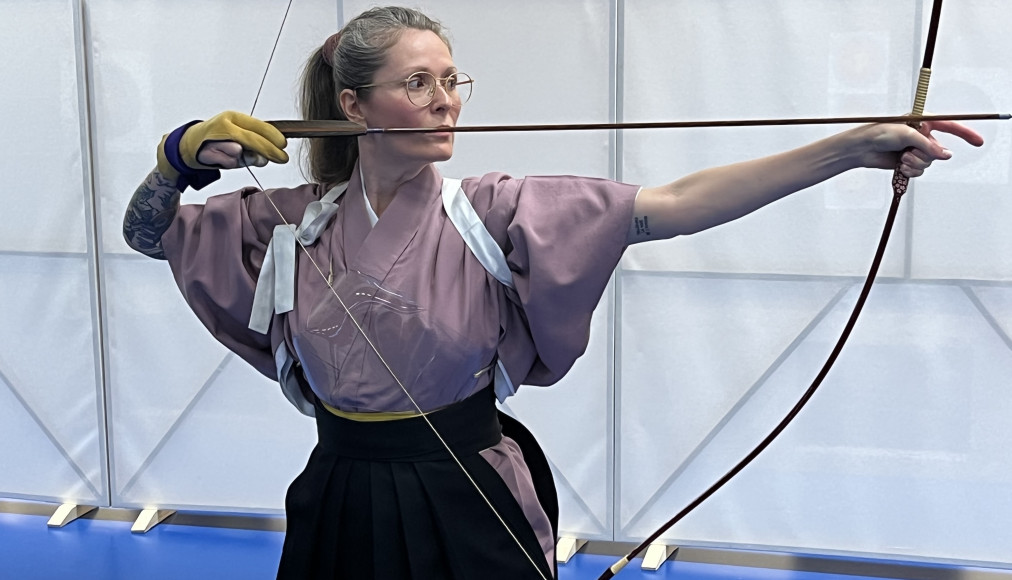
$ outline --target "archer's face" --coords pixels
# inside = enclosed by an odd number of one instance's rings
[[[357,102],[358,109],[367,127],[430,127],[455,126],[460,112],[460,101],[448,94],[440,84],[436,86],[430,103],[420,107],[409,99],[404,83],[392,82],[404,80],[416,72],[425,71],[438,78],[443,78],[457,71],[448,48],[436,33],[408,28],[403,31],[397,43],[389,49],[385,63],[374,75],[373,83],[391,83],[371,88],[367,95],[359,95]],[[371,135],[360,138],[360,146],[363,152],[367,150],[385,160],[396,163],[426,163],[449,160],[453,151],[453,133],[430,133],[411,135]]]

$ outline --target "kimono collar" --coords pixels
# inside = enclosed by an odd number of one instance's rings
[[[361,185],[362,195],[371,227],[375,227],[376,223],[378,222],[379,218],[368,199],[365,184],[361,163],[358,163],[358,173]]]
[[[440,211],[442,178],[434,166],[430,164],[422,169],[419,174],[399,187],[394,198],[374,226],[370,227],[369,211],[370,205],[364,195],[363,181],[360,168],[354,171],[348,188],[350,195],[345,199],[344,222],[339,234],[344,236],[343,244],[348,268],[371,276],[382,281],[432,211]]]

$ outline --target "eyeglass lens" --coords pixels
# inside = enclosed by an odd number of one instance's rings
[[[466,73],[454,73],[445,78],[438,78],[427,72],[421,71],[413,74],[407,79],[406,86],[407,93],[410,101],[417,106],[425,106],[431,103],[434,97],[437,82],[443,85],[446,92],[453,101],[462,104],[467,102],[471,96],[472,80]]]

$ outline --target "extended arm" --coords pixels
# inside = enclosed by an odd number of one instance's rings
[[[930,136],[931,129],[955,134],[976,147],[984,142],[977,133],[957,123],[940,121],[925,125],[920,132],[903,125],[871,125],[859,127],[793,150],[768,157],[700,171],[663,186],[643,189],[635,201],[633,223],[629,226],[629,244],[695,233],[734,220],[788,195],[809,187],[853,168],[864,167],[892,169],[898,166],[907,177],[919,176],[934,160],[948,159],[952,154]]]

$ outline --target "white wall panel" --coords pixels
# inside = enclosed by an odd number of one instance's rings
[[[917,3],[845,2],[809,2],[798,0],[694,2],[655,2],[631,0],[625,4],[624,121],[695,120],[897,114],[909,109],[916,29],[911,20]],[[672,244],[648,244],[631,248],[623,265],[633,269],[801,274],[859,275],[865,268],[889,203],[889,176],[881,172],[856,171],[735,222]],[[731,128],[627,132],[622,163],[627,181],[652,185],[664,184],[695,170],[740,161],[793,148],[843,129],[843,127]],[[885,275],[902,274],[903,237],[896,240],[882,268]],[[905,228],[902,215],[897,229]]]
[[[4,179],[0,189],[5,225],[0,231],[0,250],[40,252],[87,252],[83,187],[82,142],[82,119],[80,113],[74,2],[67,0],[44,0],[22,1],[6,0],[0,3],[0,51],[4,56],[0,65],[4,85],[0,92],[0,121],[5,130],[0,135],[0,157],[4,170]]]
[[[1012,437],[1006,418],[1010,408],[1002,386],[1012,367],[1007,335],[1000,335],[968,294],[973,290],[952,286],[886,284],[875,290],[864,317],[837,365],[807,409],[774,445],[740,476],[668,534],[672,540],[787,546],[813,550],[833,550],[1003,561],[1009,535],[995,532],[1010,515],[1011,504],[1000,491],[1012,477],[1000,450]],[[856,287],[776,363],[747,398],[733,392],[752,385],[751,376],[736,381],[725,369],[742,367],[739,340],[721,350],[722,363],[712,365],[715,388],[696,378],[686,352],[714,349],[703,333],[679,328],[663,343],[675,350],[675,361],[665,366],[673,392],[666,400],[655,394],[649,406],[628,404],[633,389],[623,389],[621,427],[623,471],[638,474],[622,481],[619,522],[629,522],[619,539],[642,536],[690,501],[740,459],[782,417],[812,379],[836,339],[856,295]],[[629,357],[649,356],[649,350],[629,339],[625,327],[622,336],[634,353],[623,354],[622,369],[629,369]],[[1006,292],[987,296],[995,316],[1008,315]],[[645,335],[657,332],[626,306],[624,325],[638,326]],[[730,403],[698,405],[697,400],[723,396],[737,407],[731,416],[722,412]],[[706,436],[706,444],[686,461],[681,450]],[[773,315],[764,330],[776,343],[781,326]],[[771,304],[793,302],[794,296],[781,291],[779,296],[765,296]],[[630,523],[630,514],[649,503],[649,513]],[[644,298],[627,288],[623,291],[630,303]],[[656,481],[677,470],[678,476],[661,487]],[[702,343],[693,349],[684,335],[694,336]],[[715,414],[726,421],[715,430],[711,426]]]
[[[79,80],[79,19],[74,1],[52,1],[0,2],[0,49],[3,53],[0,92],[0,161],[4,177],[0,198],[4,223],[0,230],[0,300],[4,313],[0,336],[0,388],[5,417],[0,422],[0,494],[29,498],[108,503],[97,352],[98,331],[94,301],[91,246],[88,235],[88,209],[83,149],[82,86]]]
[[[0,289],[0,303],[6,304],[3,329],[0,333],[0,390],[17,402],[7,412],[17,419],[0,422],[0,446],[24,460],[18,468],[0,469],[0,490],[44,498],[73,499],[92,503],[106,499],[100,399],[96,380],[95,335],[89,301],[91,278],[86,257],[11,255],[0,255],[0,269],[3,273]],[[38,442],[46,441],[41,448],[23,444],[23,436]],[[6,463],[0,459],[0,466],[13,465],[19,462]],[[22,422],[30,417],[36,424]]]
[[[164,262],[129,255],[110,259],[106,264],[107,298],[117,315],[110,317],[109,380],[113,497],[117,505],[142,506],[147,504],[208,507],[247,511],[282,510],[286,485],[297,474],[315,440],[314,423],[298,414],[286,401],[276,383],[265,378],[210,338],[196,317],[190,315]]]

